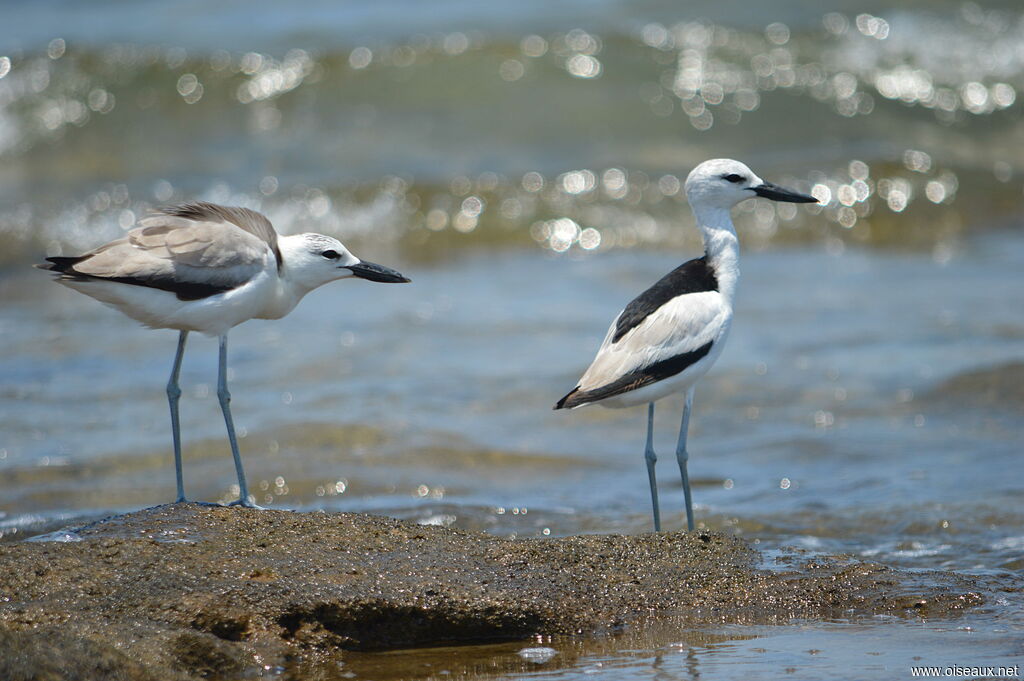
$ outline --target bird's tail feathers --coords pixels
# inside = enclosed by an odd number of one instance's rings
[[[581,406],[587,402],[585,393],[580,392],[580,386],[577,386],[557,402],[553,409],[557,410],[566,408],[570,409]]]
[[[68,257],[54,256],[45,258],[49,262],[45,263],[35,264],[34,267],[41,269],[58,273],[75,274],[73,266],[84,260],[87,256],[74,256]]]

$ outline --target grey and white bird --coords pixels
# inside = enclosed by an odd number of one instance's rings
[[[613,321],[594,360],[573,389],[556,404],[555,409],[574,408],[594,404],[617,408],[648,404],[647,436],[645,454],[656,532],[661,528],[653,443],[654,401],[680,391],[686,394],[676,454],[683,484],[688,528],[694,530],[691,493],[687,468],[687,434],[695,383],[708,371],[723,350],[733,316],[733,301],[739,276],[739,243],[729,212],[737,204],[754,196],[790,203],[816,203],[818,199],[763,181],[744,164],[730,159],[706,160],[691,171],[685,183],[686,194],[704,241],[705,255],[680,265],[630,302]]]
[[[185,502],[178,404],[181,392],[178,381],[187,336],[192,331],[219,337],[218,394],[236,470],[240,496],[232,505],[252,506],[232,420],[226,374],[228,330],[250,319],[277,319],[286,316],[307,293],[333,280],[355,277],[377,282],[406,282],[411,281],[395,270],[359,259],[332,237],[312,233],[279,236],[266,216],[249,209],[197,202],[162,209],[141,221],[122,238],[110,242],[80,256],[45,258],[49,263],[36,266],[55,273],[59,283],[101,301],[149,327],[179,330],[178,342],[167,390],[170,407],[178,502]]]

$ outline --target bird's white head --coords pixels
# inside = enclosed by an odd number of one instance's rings
[[[281,237],[279,243],[284,263],[285,277],[291,282],[307,290],[311,290],[334,280],[352,277],[356,277],[378,282],[391,283],[403,283],[411,281],[391,268],[362,260],[354,255],[339,241],[333,237],[312,233],[301,234]]]
[[[741,201],[758,196],[777,201],[797,203],[816,203],[818,199],[764,181],[743,163],[730,159],[712,159],[699,164],[690,172],[685,183],[685,189],[689,203],[694,210],[710,209],[729,210]]]

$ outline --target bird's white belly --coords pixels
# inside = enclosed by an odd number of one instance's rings
[[[198,300],[188,301],[179,300],[174,293],[154,288],[93,279],[84,281],[67,280],[60,283],[96,299],[151,328],[165,328],[198,332],[213,336],[224,334],[231,328],[247,320],[261,315],[268,306],[268,301],[276,297],[276,277],[267,272],[262,272],[245,284],[227,292]]]

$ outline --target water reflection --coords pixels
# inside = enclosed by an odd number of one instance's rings
[[[1016,125],[1015,103],[1024,66],[1018,31],[1022,15],[965,5],[953,18],[908,12],[878,15],[828,12],[815,24],[792,26],[776,20],[755,31],[707,22],[648,23],[631,32],[602,35],[579,29],[508,40],[481,32],[418,34],[405,42],[362,45],[338,52],[291,48],[279,56],[258,52],[201,51],[140,45],[74,46],[57,37],[36,51],[0,57],[0,154],[7,160],[7,190],[0,190],[0,239],[10,245],[8,259],[45,248],[50,254],[79,249],[113,237],[154,204],[195,197],[247,205],[270,213],[284,233],[311,228],[348,239],[372,233],[374,239],[422,246],[446,232],[445,249],[463,243],[538,244],[555,252],[599,250],[678,242],[688,216],[680,207],[679,181],[690,164],[716,152],[698,142],[693,153],[657,154],[648,140],[676,137],[680,120],[732,153],[736,146],[760,144],[763,129],[791,130],[785,117],[794,112],[825,136],[836,132],[830,117],[878,119],[882,124],[846,124],[840,135],[850,143],[866,133],[872,141],[851,160],[832,153],[800,164],[802,176],[772,175],[812,193],[824,204],[806,214],[785,206],[745,205],[740,223],[750,245],[826,238],[835,244],[907,241],[937,248],[964,227],[958,200],[963,182],[979,185],[995,175],[1009,201],[1016,160],[998,156],[980,169],[969,149],[934,145],[939,130],[988,116],[999,129]],[[373,177],[347,161],[346,147],[361,157],[380,147],[395,126],[412,132],[410,113],[425,124],[418,140],[401,133],[397,156],[431,155],[431,168],[407,159],[399,172]],[[74,171],[63,181],[88,189],[57,201],[45,193],[54,178],[39,177],[31,156],[39,153]],[[888,216],[912,211],[918,221],[936,213],[921,203],[943,209],[943,230],[894,230]],[[622,153],[618,164],[596,163],[566,171],[566,160],[601,156],[606,140]],[[484,143],[487,169],[456,173],[474,139]],[[585,110],[588,121],[606,119],[628,146],[570,121]],[[532,140],[553,134],[580,148],[577,153],[549,155]],[[534,127],[530,132],[512,123],[506,135],[499,110],[478,107],[481,95]],[[171,137],[149,134],[144,143],[119,144],[123,130],[166,128]],[[908,109],[931,112],[913,119],[932,133],[900,137]],[[237,139],[245,153],[212,154],[217,139]],[[420,109],[425,94],[460,129]],[[594,96],[622,90],[621,100],[603,112]],[[588,83],[567,90],[559,85],[565,74]],[[161,147],[177,138],[189,145],[162,155]],[[97,184],[94,167],[115,181]],[[538,109],[533,93],[552,93]],[[200,171],[182,176],[184,161]],[[341,144],[332,160],[322,152]],[[302,183],[306,171],[320,183]],[[287,168],[274,158],[289,154]]]

